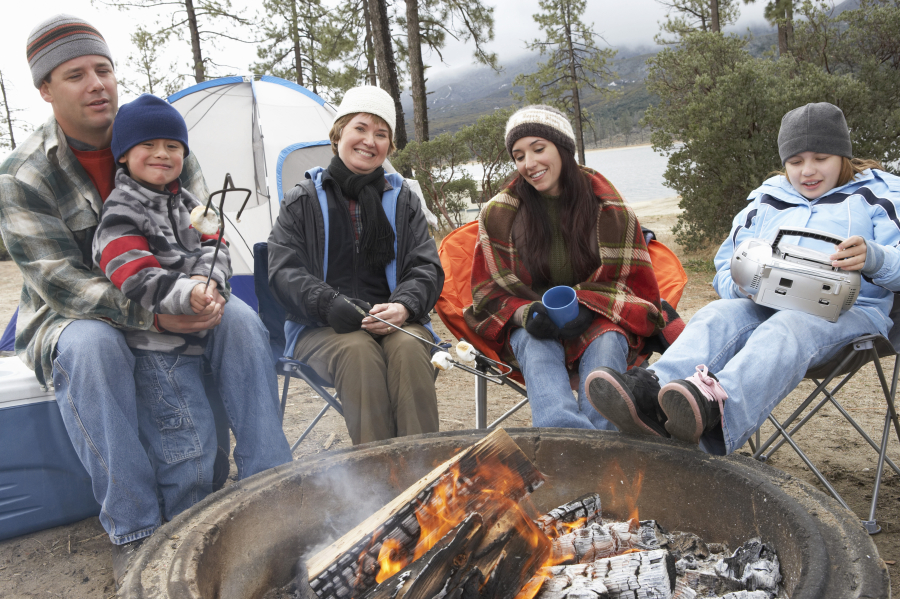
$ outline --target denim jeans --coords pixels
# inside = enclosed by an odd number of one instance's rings
[[[188,356],[170,353],[132,349],[136,359],[134,374],[137,396],[138,429],[146,443],[162,505],[162,515],[167,521],[212,493],[213,470],[217,446],[214,418],[204,389],[202,375],[202,356]]]
[[[658,361],[649,367],[659,378],[660,385],[692,375],[697,365],[705,364],[718,379],[728,396],[724,403],[723,433],[724,443],[708,435],[701,438],[701,447],[711,453],[726,454],[737,450],[759,428],[777,404],[797,386],[809,368],[826,362],[852,339],[863,334],[886,333],[857,307],[843,313],[835,323],[795,310],[776,310],[758,305],[748,299],[721,299],[706,305],[693,316],[683,332]]]
[[[150,447],[166,445],[162,440],[150,441],[149,436],[159,435],[159,427],[139,431],[138,402],[135,372],[136,359],[120,331],[101,321],[79,320],[67,325],[57,342],[53,376],[56,397],[68,432],[77,453],[91,477],[95,497],[101,506],[100,520],[113,543],[122,544],[148,536],[160,525],[162,517],[158,500],[156,474],[140,437],[144,434]],[[267,333],[257,315],[237,297],[232,296],[226,305],[221,323],[211,332],[204,358],[209,363],[236,439],[234,454],[240,479],[291,460],[290,449],[281,427],[277,383],[269,349]],[[197,414],[191,413],[193,427],[212,427],[198,421]],[[209,433],[197,431],[201,440]]]
[[[608,332],[595,339],[584,352],[578,364],[579,376],[579,385],[577,397],[573,396],[569,375],[565,365],[565,354],[563,346],[558,340],[537,339],[522,328],[518,328],[510,335],[510,345],[523,373],[532,414],[532,422],[534,427],[553,427],[610,430],[616,430],[614,426],[593,408],[585,393],[584,384],[588,374],[600,367],[607,367],[624,372],[627,367],[628,344],[624,336],[615,332]]]

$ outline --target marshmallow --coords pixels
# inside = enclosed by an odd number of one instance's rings
[[[212,208],[204,215],[206,208],[204,205],[199,205],[192,210],[191,215],[191,225],[202,235],[215,235],[218,231],[220,227],[220,222],[216,213]]]
[[[464,340],[460,340],[456,346],[457,357],[464,362],[470,362],[475,360],[477,352],[473,346]]]
[[[448,352],[440,351],[434,354],[431,361],[432,365],[440,370],[445,371],[449,370],[453,368],[453,364],[451,356]]]

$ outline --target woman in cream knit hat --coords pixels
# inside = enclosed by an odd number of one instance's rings
[[[425,344],[367,315],[371,314],[422,337],[431,339],[429,314],[442,290],[444,274],[419,201],[398,173],[385,174],[383,163],[394,148],[395,106],[392,98],[378,87],[364,86],[348,90],[335,115],[330,135],[334,157],[327,168],[311,168],[306,179],[287,193],[269,240],[269,281],[271,289],[288,313],[286,331],[290,355],[311,365],[322,378],[333,381],[344,408],[346,422],[353,444],[438,431],[438,411],[429,349]]]
[[[515,360],[524,373],[534,426],[607,429],[613,427],[587,401],[584,386],[586,375],[596,368],[617,364],[623,371],[643,344],[643,339],[656,333],[663,325],[658,288],[638,221],[616,190],[602,175],[575,162],[575,138],[569,119],[552,107],[532,104],[511,115],[506,127],[506,145],[519,173],[512,182],[483,208],[479,218],[479,243],[476,247],[472,275],[473,304],[465,313],[467,323],[479,336],[503,344],[506,360]],[[575,288],[579,314],[565,326],[556,326],[541,300],[543,292],[557,285]],[[578,398],[571,393],[570,376],[578,380]]]

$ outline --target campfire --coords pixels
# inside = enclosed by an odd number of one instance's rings
[[[565,599],[726,597],[730,599],[767,599],[783,595],[777,555],[760,539],[750,539],[732,554],[724,544],[707,544],[694,534],[668,533],[655,520],[639,520],[635,500],[642,482],[639,474],[624,494],[632,506],[628,521],[606,521],[601,517],[601,495],[592,492],[540,515],[530,502],[529,496],[546,479],[509,436],[500,429],[446,461],[327,548],[307,561],[309,586],[318,599]]]

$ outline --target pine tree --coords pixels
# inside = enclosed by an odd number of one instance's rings
[[[204,48],[215,45],[217,39],[227,39],[244,43],[256,43],[245,34],[253,24],[239,12],[232,8],[230,0],[92,0],[92,3],[98,3],[125,11],[133,9],[161,9],[165,12],[158,15],[152,35],[157,36],[173,33],[180,39],[189,40],[192,57],[190,62],[196,84],[207,80],[207,64],[214,64],[209,57],[204,55]],[[225,26],[242,28],[244,31],[226,32]]]
[[[542,56],[546,54],[549,60],[538,64],[538,71],[529,75],[518,75],[513,84],[525,86],[524,99],[529,103],[548,103],[559,108],[571,116],[577,144],[578,159],[582,165],[585,161],[583,123],[590,120],[590,116],[581,107],[581,91],[585,86],[605,94],[609,91],[601,84],[603,79],[614,77],[608,65],[616,52],[608,48],[598,49],[593,24],[588,26],[581,22],[580,15],[585,11],[585,0],[539,0],[542,12],[533,16],[546,37],[527,44],[529,49],[539,49]]]
[[[656,37],[656,42],[662,45],[678,44],[686,33],[697,31],[705,31],[721,32],[722,27],[735,23],[739,15],[739,8],[736,0],[657,0],[658,3],[667,8],[667,17],[665,21],[660,23],[661,31]],[[675,38],[665,39],[665,34],[673,35]]]
[[[131,40],[135,47],[136,53],[128,54],[127,61],[128,66],[137,73],[137,78],[133,80],[126,77],[119,77],[118,82],[124,89],[136,95],[143,93],[148,93],[166,97],[182,89],[184,76],[177,74],[177,68],[175,64],[170,64],[167,69],[158,64],[160,55],[169,38],[169,34],[154,34],[139,26],[137,30],[131,35]]]

